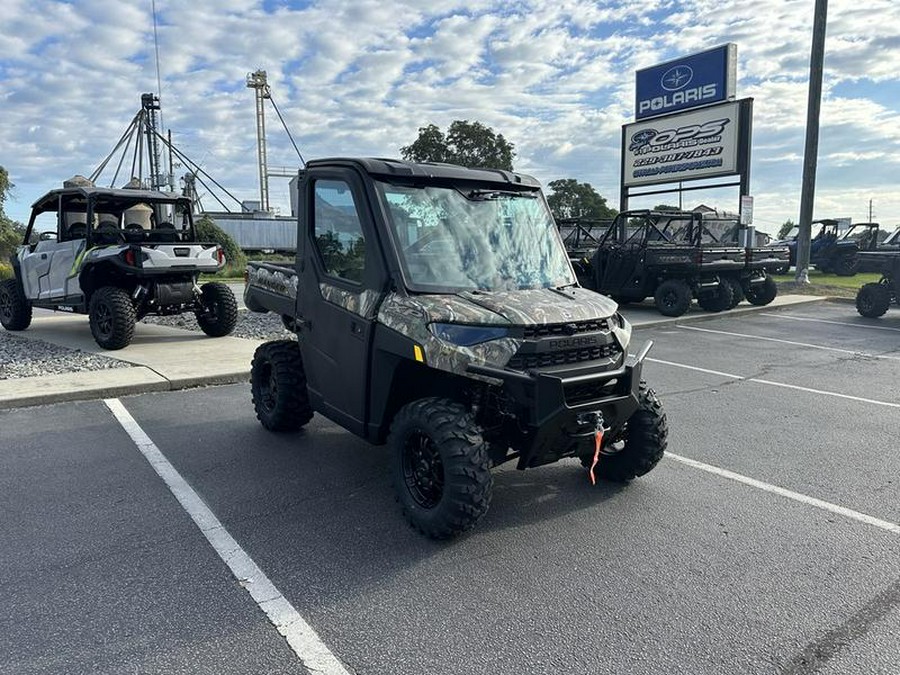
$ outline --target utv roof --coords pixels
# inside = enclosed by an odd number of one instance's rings
[[[141,202],[174,204],[183,201],[188,201],[187,197],[178,193],[136,189],[95,187],[68,187],[51,190],[33,203],[32,208],[38,211],[57,211],[59,197],[76,197],[86,201],[90,198],[102,197],[106,201],[124,204]]]
[[[373,176],[389,179],[412,180],[418,178],[452,182],[461,181],[496,184],[500,188],[513,189],[517,187],[530,188],[540,188],[540,183],[532,176],[503,170],[483,168],[472,169],[453,164],[441,163],[416,163],[398,159],[362,157],[362,158],[337,157],[311,160],[306,167],[333,166],[338,165],[358,168]]]

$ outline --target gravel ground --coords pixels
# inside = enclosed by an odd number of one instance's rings
[[[238,315],[238,322],[231,336],[241,338],[264,340],[279,339],[290,339],[295,335],[284,329],[280,317],[271,313],[261,314],[242,309]],[[164,316],[148,316],[141,320],[145,323],[149,323],[194,331],[201,331],[193,313],[185,313],[180,315]]]
[[[13,379],[45,375],[129,367],[133,364],[115,359],[58,346],[39,340],[27,339],[0,329],[0,380]]]

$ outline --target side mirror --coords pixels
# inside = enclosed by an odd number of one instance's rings
[[[39,237],[39,241],[57,241],[57,233],[50,231],[43,231],[45,232],[40,232]]]

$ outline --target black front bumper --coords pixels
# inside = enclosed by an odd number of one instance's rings
[[[534,370],[527,373],[484,365],[470,364],[467,369],[472,373],[501,380],[505,392],[513,403],[518,423],[528,441],[519,449],[518,468],[522,469],[546,464],[577,453],[579,446],[592,442],[598,421],[608,433],[615,435],[639,407],[639,391],[643,361],[653,344],[649,340],[637,355],[626,355],[622,366],[613,370],[579,373],[562,376]]]

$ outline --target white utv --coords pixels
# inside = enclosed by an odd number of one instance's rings
[[[188,199],[177,194],[129,188],[117,189],[81,185],[52,190],[34,203],[23,243],[11,259],[15,278],[0,282],[0,322],[7,330],[22,331],[30,325],[34,307],[88,314],[93,337],[102,348],[112,350],[124,348],[131,342],[136,322],[148,314],[167,315],[194,311],[201,329],[208,335],[216,337],[231,333],[237,321],[237,304],[231,291],[225,284],[214,282],[198,286],[199,274],[217,272],[225,263],[224,252],[219,244],[198,242]]]

